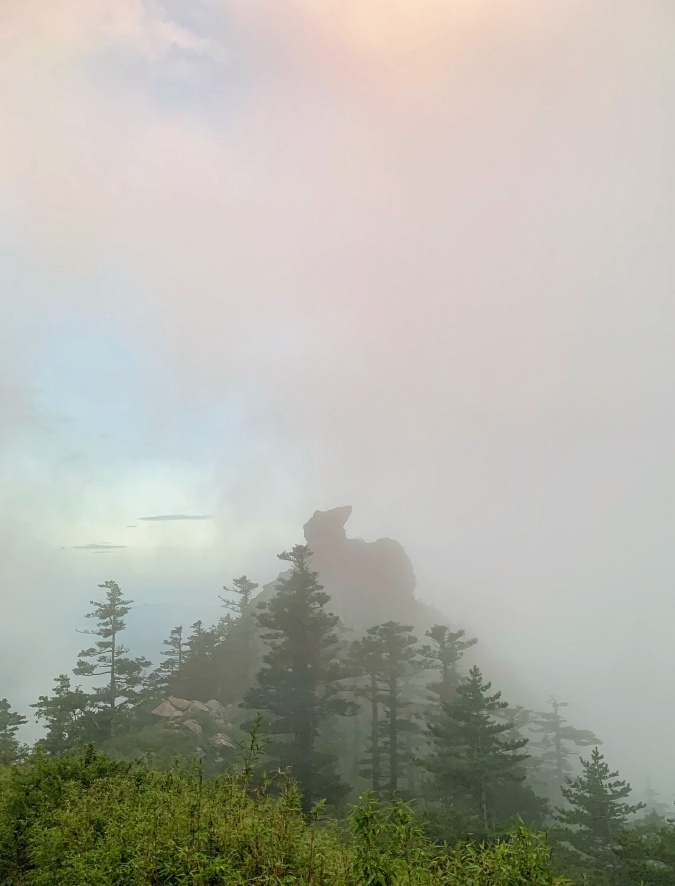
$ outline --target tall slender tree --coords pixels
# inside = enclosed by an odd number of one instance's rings
[[[277,581],[277,593],[270,601],[260,604],[258,622],[263,631],[262,637],[268,647],[263,666],[257,676],[257,684],[247,692],[243,704],[248,709],[268,712],[270,716],[269,730],[277,739],[267,748],[274,764],[282,768],[290,768],[302,791],[304,811],[309,810],[315,801],[323,798],[338,804],[348,789],[336,772],[334,753],[319,749],[319,740],[326,737],[324,728],[333,716],[354,713],[354,705],[339,695],[346,672],[338,656],[340,642],[337,631],[339,618],[325,609],[330,598],[318,581],[318,574],[310,569],[311,552],[307,546],[297,545],[289,552],[284,552],[278,557],[291,564],[291,571]]]
[[[411,718],[404,716],[404,711],[411,705],[411,698],[405,691],[409,679],[429,667],[430,662],[421,655],[411,626],[390,621],[369,628],[365,637],[374,653],[372,664],[379,689],[378,697],[383,709],[383,720],[379,729],[382,761],[386,761],[388,778],[386,786],[387,791],[391,796],[398,791],[400,778],[408,766],[413,764],[410,758],[410,744],[405,733],[418,732],[418,726]]]
[[[257,625],[255,609],[255,592],[259,586],[244,575],[233,580],[231,587],[226,586],[222,587],[230,596],[220,598],[231,619],[226,641],[221,644],[216,653],[216,665],[224,676],[224,691],[222,701],[227,704],[240,700],[253,683],[256,658],[255,642],[257,633]]]
[[[644,803],[630,804],[625,802],[631,792],[631,785],[620,779],[618,771],[612,772],[596,746],[592,751],[590,760],[581,759],[582,774],[574,779],[567,777],[562,793],[568,804],[567,808],[557,808],[555,818],[562,826],[562,837],[582,864],[591,867],[596,873],[605,875],[613,885],[623,881],[622,863],[617,852],[620,833],[631,815],[645,807]]]
[[[74,673],[79,676],[92,677],[102,676],[107,678],[105,684],[95,688],[90,698],[98,712],[97,720],[102,740],[113,737],[120,728],[133,705],[138,702],[143,682],[144,671],[151,663],[143,657],[129,658],[126,654],[129,650],[119,643],[119,637],[126,627],[124,617],[128,614],[133,601],[124,599],[119,585],[111,580],[97,586],[106,590],[105,600],[89,602],[96,608],[85,617],[97,619],[98,627],[94,630],[80,632],[100,637],[94,646],[81,651]]]
[[[169,638],[164,640],[162,644],[168,648],[161,651],[161,655],[166,657],[163,665],[166,670],[169,677],[173,677],[182,668],[185,656],[186,646],[183,636],[183,625],[175,626],[171,631]]]
[[[432,752],[420,763],[431,773],[437,797],[446,805],[459,804],[479,820],[486,834],[495,823],[497,806],[503,807],[502,799],[506,788],[511,784],[524,781],[525,775],[521,767],[528,755],[519,752],[527,743],[527,739],[510,739],[505,736],[513,729],[513,724],[496,721],[496,713],[507,706],[498,691],[490,696],[491,683],[485,683],[479,668],[475,666],[470,670],[469,679],[458,687],[456,697],[443,703],[443,713],[429,724]]]
[[[18,729],[28,721],[26,717],[12,710],[8,700],[4,697],[0,702],[0,763],[7,765],[19,761],[27,751],[26,746],[21,743],[17,737]]]
[[[572,775],[572,766],[570,760],[574,753],[573,748],[596,746],[603,744],[591,731],[578,729],[568,724],[560,710],[568,706],[568,702],[559,702],[554,696],[548,700],[553,711],[536,714],[529,728],[534,733],[542,737],[533,744],[543,752],[539,755],[542,774],[546,774],[554,787],[553,793],[560,797],[567,777]]]
[[[154,699],[160,698],[172,693],[176,689],[174,685],[182,671],[186,657],[187,645],[184,635],[183,626],[179,625],[172,629],[168,638],[163,641],[162,645],[168,648],[161,650],[160,655],[164,657],[164,661],[145,678],[145,687],[149,696]]]
[[[350,666],[356,682],[352,690],[357,697],[365,700],[368,705],[370,730],[365,761],[359,773],[370,780],[371,788],[375,795],[379,794],[382,786],[381,709],[384,699],[380,688],[379,679],[382,668],[382,645],[379,638],[370,631],[367,636],[353,642],[350,648]]]
[[[461,679],[458,664],[465,651],[478,643],[477,637],[465,639],[465,630],[459,630],[453,633],[447,625],[437,624],[425,633],[431,642],[423,647],[421,652],[431,663],[431,667],[441,672],[438,680],[427,685],[432,695],[438,712],[443,701],[448,701],[455,695]]]

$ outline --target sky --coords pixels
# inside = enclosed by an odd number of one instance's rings
[[[244,572],[264,584],[280,571],[276,554],[302,540],[302,526],[314,510],[352,504],[349,535],[398,539],[414,562],[419,596],[471,631],[511,677],[511,700],[541,706],[552,693],[570,702],[569,720],[602,736],[608,760],[640,787],[650,773],[675,800],[675,712],[667,690],[675,665],[674,443],[675,27],[675,8],[666,0],[549,3],[536,0],[167,0],[0,0],[0,594],[0,693],[22,711],[75,663],[85,616],[101,582],[114,578],[143,611],[145,621],[212,613],[223,585]]]

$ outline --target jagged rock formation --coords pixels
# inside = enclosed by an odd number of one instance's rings
[[[346,626],[360,631],[375,624],[391,620],[414,625],[421,637],[432,624],[446,620],[440,613],[416,599],[415,594],[416,580],[411,562],[402,546],[394,539],[382,538],[372,542],[347,537],[345,526],[352,512],[351,505],[324,511],[316,511],[303,528],[306,542],[313,553],[312,565],[319,575],[319,580],[331,597],[328,608],[340,616]],[[264,586],[259,600],[269,599],[276,591],[276,581]]]
[[[169,696],[150,712],[165,721],[158,726],[165,732],[191,733],[200,738],[205,737],[206,742],[214,748],[235,748],[235,744],[224,730],[228,729],[229,711],[214,698],[205,703],[195,700],[188,700]]]

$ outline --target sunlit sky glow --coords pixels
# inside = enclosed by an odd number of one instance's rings
[[[114,577],[138,603],[212,608],[223,584],[244,571],[265,583],[277,572],[276,553],[302,539],[302,525],[315,509],[352,504],[351,535],[398,538],[413,559],[421,596],[479,635],[486,657],[517,683],[515,701],[541,704],[552,691],[569,700],[578,723],[603,735],[612,760],[638,782],[646,777],[639,759],[665,766],[675,725],[652,675],[673,672],[674,493],[673,254],[675,199],[675,11],[663,0],[544,3],[539,0],[395,0],[192,0],[24,0],[0,8],[0,576],[4,602],[1,694],[23,709],[74,663],[81,620],[98,583]],[[208,521],[139,521],[140,516],[212,515]],[[103,554],[86,545],[120,545]]]

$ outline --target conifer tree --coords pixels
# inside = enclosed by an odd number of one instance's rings
[[[664,802],[662,796],[652,787],[650,778],[648,778],[643,796],[646,810],[645,816],[645,820],[649,819],[653,823],[660,822],[665,823],[668,818],[672,818],[671,814],[673,811],[672,806]]]
[[[643,818],[624,827],[617,833],[615,850],[621,864],[625,882],[642,886],[671,886],[675,881],[675,828],[672,818],[668,819],[653,811]]]
[[[6,765],[19,761],[27,752],[27,748],[17,739],[17,733],[20,727],[28,721],[26,717],[12,710],[8,700],[4,697],[0,702],[0,763]]]
[[[645,807],[644,803],[631,804],[624,802],[631,792],[630,784],[618,778],[618,771],[611,771],[599,749],[595,746],[588,761],[580,757],[583,773],[574,779],[567,777],[562,793],[569,805],[568,809],[557,808],[555,818],[562,826],[562,837],[583,864],[608,877],[611,883],[620,883],[622,879],[621,864],[617,851],[620,833],[630,816]]]
[[[390,621],[368,629],[366,636],[373,653],[372,666],[379,689],[379,700],[383,709],[383,718],[379,731],[381,751],[381,762],[386,762],[387,776],[387,792],[392,795],[398,791],[400,778],[408,765],[413,765],[410,756],[410,745],[406,734],[418,731],[418,727],[412,719],[404,715],[405,709],[411,705],[411,699],[405,691],[409,678],[428,668],[430,662],[421,655],[417,645],[417,639],[412,633],[412,626]],[[374,735],[371,741],[371,755]]]
[[[477,638],[464,639],[465,635],[464,629],[452,633],[447,625],[436,624],[425,634],[432,642],[424,646],[421,651],[424,656],[430,660],[431,666],[440,672],[440,679],[427,685],[439,709],[442,702],[448,700],[454,696],[461,679],[458,667],[459,661],[466,650],[477,644]]]
[[[223,677],[216,668],[216,648],[225,640],[228,619],[226,617],[210,628],[206,628],[202,619],[191,625],[191,632],[185,643],[181,666],[172,680],[172,686],[176,694],[183,698],[205,702],[213,698],[220,700]]]
[[[510,739],[505,736],[513,728],[511,723],[496,722],[496,713],[508,706],[501,698],[501,692],[488,695],[492,683],[484,683],[479,667],[475,666],[470,671],[468,680],[457,688],[456,698],[443,702],[443,713],[428,724],[432,751],[420,764],[431,773],[437,797],[446,805],[459,804],[479,820],[486,834],[497,818],[495,811],[498,805],[503,807],[504,794],[512,784],[522,782],[525,777],[522,766],[528,755],[516,753],[527,745],[527,739]]]
[[[366,758],[363,762],[363,769],[358,773],[370,780],[373,793],[377,796],[380,792],[382,783],[381,749],[381,724],[380,715],[383,698],[379,683],[379,677],[382,666],[382,645],[379,638],[370,631],[367,636],[352,643],[350,650],[350,664],[353,675],[357,678],[363,678],[352,689],[355,695],[366,700],[368,707],[370,729]]]
[[[174,692],[176,682],[183,668],[187,649],[187,644],[184,638],[183,625],[174,627],[171,631],[168,639],[163,640],[162,645],[168,648],[160,651],[160,655],[166,657],[163,662],[145,678],[144,683],[146,694],[153,699],[162,698]]]
[[[253,599],[254,591],[260,586],[250,580],[244,575],[239,578],[233,580],[233,587],[223,586],[223,590],[236,596],[232,599],[220,596],[223,606],[234,614],[239,619],[251,613],[253,608]]]
[[[240,700],[253,683],[255,664],[255,641],[257,630],[255,611],[254,595],[259,586],[244,575],[233,580],[232,587],[223,587],[232,597],[219,597],[227,610],[229,618],[227,636],[216,652],[216,664],[223,676],[224,689],[222,703],[230,703]]]
[[[132,601],[123,599],[122,592],[116,582],[108,581],[98,586],[106,590],[105,601],[89,601],[96,608],[85,617],[97,619],[98,627],[94,630],[81,632],[101,637],[94,646],[81,651],[74,673],[79,676],[92,677],[103,676],[107,678],[106,684],[95,688],[90,697],[98,713],[97,720],[102,740],[113,737],[120,728],[133,705],[138,702],[143,682],[143,672],[151,663],[141,656],[133,659],[125,656],[129,650],[117,641],[126,626],[124,618],[130,610]]]
[[[37,741],[37,745],[50,755],[57,755],[80,746],[86,742],[95,739],[97,731],[93,713],[90,707],[90,698],[79,686],[73,689],[70,678],[65,674],[60,674],[56,679],[52,696],[39,696],[37,703],[30,706],[36,709],[36,719],[46,721],[46,735]]]
[[[572,747],[582,747],[597,746],[603,743],[590,731],[577,729],[568,724],[560,712],[568,703],[559,701],[554,696],[548,701],[552,708],[551,712],[537,714],[530,728],[535,733],[541,735],[541,739],[535,744],[544,751],[539,758],[542,762],[542,770],[547,772],[559,795],[566,782],[566,778],[572,774],[570,759],[573,753]]]
[[[182,668],[185,655],[186,645],[183,636],[183,626],[180,625],[173,628],[168,639],[163,640],[163,645],[169,648],[162,650],[160,654],[166,657],[162,666],[166,671],[169,678],[173,677]]]
[[[354,705],[338,695],[346,672],[338,657],[340,643],[337,632],[339,618],[324,609],[330,598],[318,581],[317,573],[310,569],[311,552],[307,546],[298,546],[277,556],[291,565],[290,573],[278,579],[276,595],[268,602],[260,604],[258,623],[265,632],[262,637],[268,647],[263,667],[257,674],[257,684],[246,693],[243,705],[250,710],[267,711],[271,715],[268,729],[276,738],[267,750],[276,766],[290,768],[302,791],[304,811],[308,811],[315,801],[325,798],[331,803],[338,803],[348,790],[335,770],[335,755],[319,748],[319,740],[326,735],[323,730],[333,716],[354,713]]]

